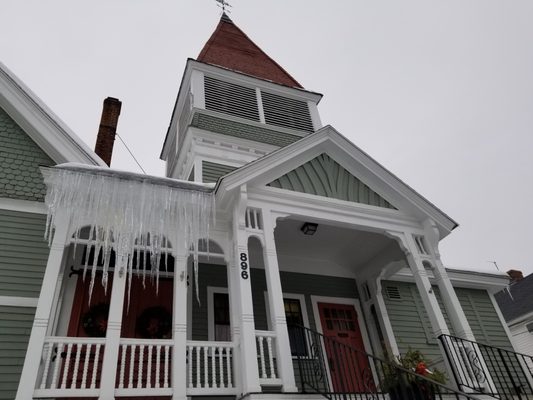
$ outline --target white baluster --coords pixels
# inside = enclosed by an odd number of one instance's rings
[[[188,360],[187,366],[188,370],[188,387],[191,388],[193,387],[192,375],[193,369],[193,352],[194,348],[190,346],[187,346],[187,351],[186,353]]]
[[[223,375],[223,371],[224,367],[223,362],[223,352],[224,348],[222,347],[217,347],[218,355],[219,375],[219,383],[221,388],[223,388],[225,387]]]
[[[169,362],[169,347],[170,346],[166,345],[164,347],[165,350],[164,355],[164,373],[163,386],[164,388],[168,388],[168,382]]]
[[[147,369],[147,373],[146,388],[150,388],[152,387],[151,382],[152,359],[152,345],[148,345],[148,352]]]
[[[77,389],[77,381],[79,365],[83,344],[79,344],[76,344],[76,353],[73,373],[72,382],[71,388]]]
[[[207,347],[204,346],[203,349],[203,356],[204,354],[203,361],[204,381],[203,387],[205,388],[209,387],[208,376],[209,371],[208,370],[208,362],[207,351]]]
[[[123,387],[124,389],[124,384],[125,364],[127,356],[127,345],[121,344],[120,362],[119,383],[118,388],[122,389]]]
[[[160,357],[161,347],[162,346],[158,345],[156,347],[156,369],[155,384],[155,388],[160,388]]]
[[[130,358],[129,373],[128,388],[133,388],[134,365],[135,361],[136,345],[130,345]]]
[[[101,344],[97,342],[96,347],[96,349],[94,362],[92,374],[91,385],[91,389],[94,389],[96,386],[96,378],[98,374],[99,366],[99,361]]]
[[[64,389],[66,388],[66,383],[68,375],[70,363],[70,359],[72,350],[72,343],[68,343],[67,348],[66,358],[65,361],[62,375],[62,379],[61,388]]]
[[[211,357],[211,379],[212,379],[210,387],[214,388],[218,387],[216,379],[216,351],[215,347],[210,347]]]
[[[276,375],[274,367],[274,359],[272,349],[272,337],[267,337],[266,339],[269,356],[270,376],[270,378],[276,379]]]
[[[88,366],[89,362],[90,354],[92,350],[92,344],[88,343],[87,345],[86,343],[86,353],[85,357],[83,361],[84,365],[83,366],[82,376],[81,389],[86,389],[87,387],[87,382]]]
[[[46,354],[46,359],[44,367],[44,370],[40,387],[41,389],[45,389],[46,387],[46,383],[48,376],[49,369],[51,361],[51,356],[52,352],[53,344],[54,343],[51,342],[47,343]]]
[[[263,379],[267,378],[265,361],[263,343],[264,338],[261,336],[257,336],[257,340],[259,344],[260,358],[261,376]]]
[[[231,366],[232,360],[232,351],[230,347],[226,348],[226,353],[227,373],[227,384],[228,388],[232,388],[233,387],[232,374]]]
[[[196,356],[197,378],[195,388],[197,388],[201,387],[200,381],[201,383],[200,376],[201,368],[200,364],[201,360],[201,349],[198,345],[198,347],[196,347]]]
[[[142,388],[142,374],[143,366],[144,348],[145,346],[144,345],[140,345],[139,348],[139,358],[138,375],[137,388]]]
[[[51,384],[51,388],[53,389],[57,388],[57,381],[59,369],[59,367],[61,363],[61,355],[63,347],[63,343],[58,343],[57,347],[57,351],[56,355],[55,362],[52,379]]]

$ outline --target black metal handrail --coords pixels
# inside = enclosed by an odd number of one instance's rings
[[[404,368],[392,361],[387,361],[305,327],[299,326],[290,326],[289,330],[297,364],[297,381],[302,393],[316,393],[332,400],[365,399],[416,400],[449,399],[475,399],[475,397],[431,380],[424,376]]]
[[[439,338],[445,351],[449,363],[452,367],[455,379],[460,389],[486,394],[498,399],[533,399],[533,357],[505,349],[449,335],[441,335]]]

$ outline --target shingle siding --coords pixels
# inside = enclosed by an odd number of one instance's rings
[[[0,306],[0,399],[11,400],[15,398],[16,393],[23,365],[34,316],[35,308]]]
[[[45,215],[6,210],[0,210],[0,296],[38,297],[39,295],[49,250],[47,243],[44,239],[44,232],[46,219]]]
[[[43,201],[46,190],[41,174],[38,168],[41,165],[50,166],[55,164],[27,135],[9,116],[4,110],[0,108],[0,197],[5,197],[15,199],[38,201]]]
[[[217,133],[258,142],[269,144],[280,147],[283,147],[293,143],[302,138],[301,136],[280,132],[275,130],[233,121],[230,121],[226,119],[204,114],[197,112],[192,119],[191,126]]]
[[[205,183],[216,183],[219,178],[235,170],[236,167],[215,163],[207,161],[202,161],[202,181]]]

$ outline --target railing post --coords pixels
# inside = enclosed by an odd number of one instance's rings
[[[54,295],[58,282],[58,278],[62,268],[63,260],[68,237],[68,223],[64,215],[58,215],[56,218],[56,223],[54,235],[44,275],[32,329],[26,353],[25,360],[16,396],[16,400],[27,400],[32,398],[38,376],[45,339],[49,326],[50,317],[54,303]]]
[[[127,276],[127,266],[128,254],[122,253],[126,247],[120,243],[117,246],[117,260],[113,278],[109,311],[104,352],[101,374],[100,393],[99,400],[106,400],[114,398],[117,367],[118,363],[121,331],[124,300]]]
[[[173,286],[173,341],[171,369],[171,383],[173,390],[172,400],[185,400],[187,387],[187,368],[192,371],[192,353],[187,357],[187,346],[186,342],[187,328],[187,256],[183,254],[175,255],[175,262]]]

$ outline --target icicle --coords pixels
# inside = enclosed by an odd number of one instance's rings
[[[84,268],[84,279],[89,265],[90,252],[94,248],[94,259],[91,267],[90,298],[92,293],[100,251],[103,259],[102,274],[102,283],[107,290],[108,273],[112,247],[116,255],[116,271],[123,268],[128,280],[128,307],[133,273],[133,257],[136,252],[136,267],[137,275],[142,271],[143,286],[148,271],[158,290],[159,270],[162,256],[166,256],[165,265],[168,270],[168,238],[179,238],[174,247],[187,253],[192,248],[194,263],[195,286],[198,302],[198,241],[203,238],[209,244],[209,230],[214,220],[215,203],[211,187],[172,179],[152,177],[100,168],[68,164],[50,169],[43,169],[47,191],[45,201],[48,211],[45,234],[50,243],[55,232],[57,213],[64,213],[74,229],[73,241],[77,244],[82,226],[89,226],[89,237],[86,244],[86,258]],[[149,272],[147,262],[149,256],[151,263]]]

